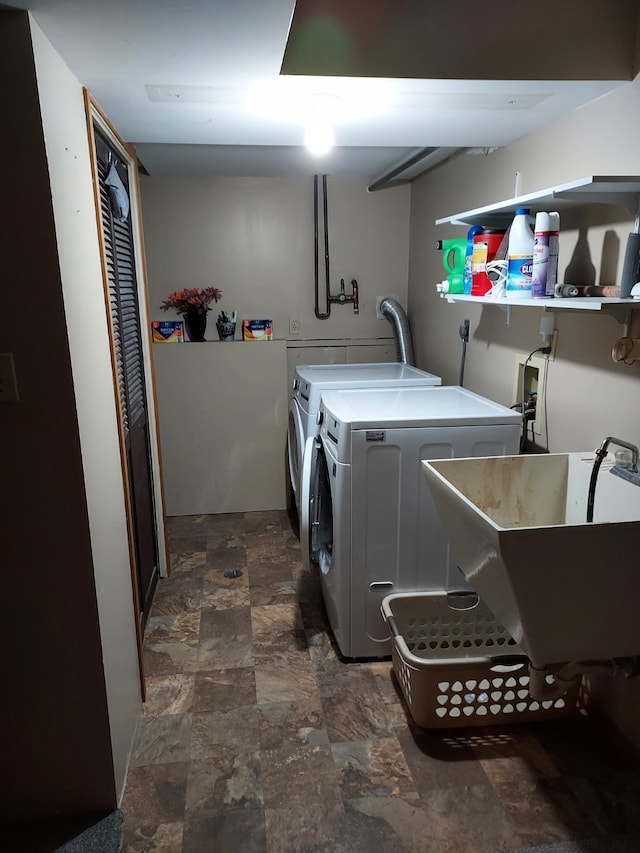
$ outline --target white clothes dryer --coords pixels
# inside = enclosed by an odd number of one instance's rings
[[[298,513],[300,512],[300,472],[306,439],[317,432],[316,421],[322,393],[328,390],[356,388],[379,388],[405,386],[426,386],[441,385],[441,378],[404,363],[390,362],[382,363],[307,365],[300,365],[296,367],[289,413],[287,447],[290,482]]]
[[[339,648],[345,658],[387,657],[392,653],[389,633],[380,611],[381,599],[393,592],[470,588],[450,558],[447,544],[420,461],[427,459],[512,455],[518,453],[521,428],[521,414],[457,386],[329,391],[321,397],[319,436],[307,440],[303,462],[300,528],[302,554],[308,568],[319,566],[326,611]]]

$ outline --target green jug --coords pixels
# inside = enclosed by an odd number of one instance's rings
[[[464,270],[464,266],[467,243],[467,239],[453,239],[451,240],[441,240],[437,241],[436,248],[443,251],[443,266],[449,276],[453,275],[462,277]]]

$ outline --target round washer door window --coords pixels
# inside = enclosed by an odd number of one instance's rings
[[[296,508],[299,512],[300,506],[300,484],[302,461],[305,440],[301,414],[297,403],[294,399],[290,404],[287,439],[288,463],[291,487],[293,492],[296,504]]]
[[[330,571],[333,557],[333,506],[329,468],[330,460],[328,460],[323,448],[319,447],[312,485],[312,550],[314,562],[319,565],[321,572],[326,574]]]

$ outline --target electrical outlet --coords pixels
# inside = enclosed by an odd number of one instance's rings
[[[400,300],[396,294],[388,294],[385,296],[377,296],[375,302],[376,318],[381,319],[385,319],[385,315],[380,311],[380,306],[381,302],[388,298],[398,301]]]
[[[550,343],[551,351],[549,354],[542,354],[546,361],[555,361],[558,334],[558,330],[554,329],[552,335],[552,339]]]
[[[0,353],[0,402],[17,402],[19,399],[17,383],[13,358],[13,353]]]
[[[300,337],[301,333],[301,326],[300,319],[297,317],[289,316],[289,333],[290,337]]]
[[[536,403],[535,407],[536,413],[535,419],[527,424],[528,431],[533,430],[534,435],[541,435],[546,428],[545,416],[546,412],[545,400],[547,360],[544,356],[538,355],[528,358],[527,354],[517,353],[514,380],[514,402],[520,404],[524,395],[525,405],[530,394],[535,394]]]

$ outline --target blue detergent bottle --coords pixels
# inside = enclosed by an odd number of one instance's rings
[[[479,225],[475,225],[468,229],[463,271],[463,294],[470,295],[472,287],[472,261],[474,241],[474,236],[483,231],[483,227]]]

